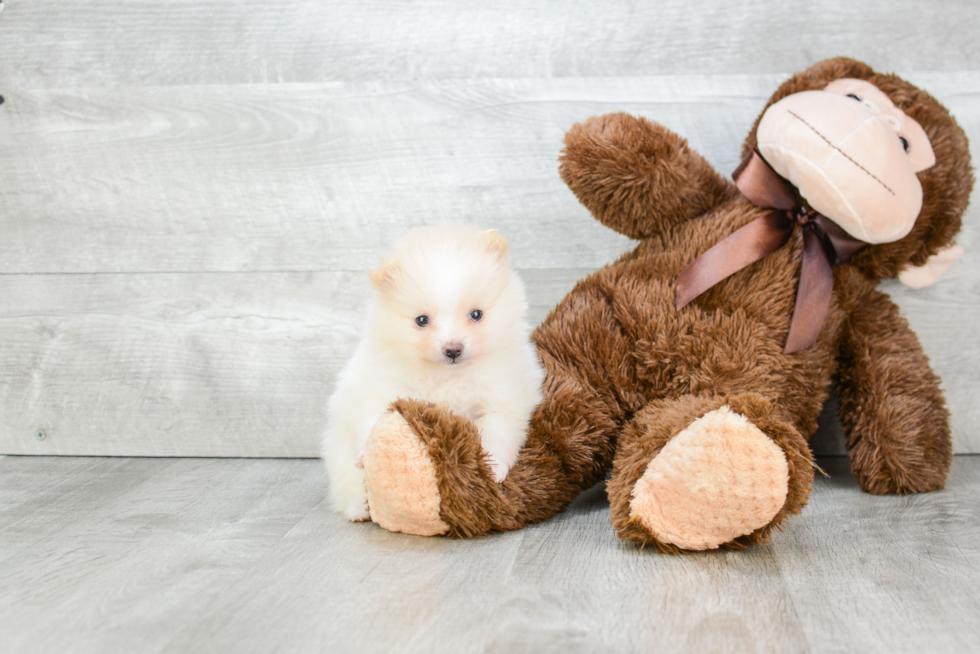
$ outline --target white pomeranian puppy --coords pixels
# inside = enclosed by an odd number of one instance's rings
[[[481,232],[469,227],[448,226],[408,232],[398,244],[395,253],[369,274],[375,290],[369,310],[366,330],[352,357],[340,374],[328,406],[329,420],[321,450],[330,479],[330,500],[334,508],[355,522],[370,519],[361,460],[371,429],[396,398],[411,398],[437,403],[474,422],[480,430],[482,444],[498,483],[506,477],[525,441],[531,413],[540,400],[543,375],[525,317],[527,306],[523,285],[508,263],[506,242],[493,230]]]

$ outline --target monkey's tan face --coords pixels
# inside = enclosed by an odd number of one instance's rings
[[[933,150],[922,127],[896,107],[885,94],[869,82],[842,78],[832,83],[822,91],[807,91],[791,95],[772,105],[764,114],[757,132],[758,148],[763,157],[778,173],[790,181],[813,208],[834,221],[855,238],[870,243],[883,243],[899,240],[910,232],[922,207],[922,188],[915,173],[936,163]]]

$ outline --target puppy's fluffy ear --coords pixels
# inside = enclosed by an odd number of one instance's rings
[[[374,287],[379,290],[387,288],[394,284],[394,277],[400,269],[399,264],[397,260],[385,260],[383,259],[377,268],[369,271],[369,277]]]
[[[508,243],[499,235],[495,229],[490,229],[479,234],[479,239],[487,248],[489,252],[503,258],[507,255]]]

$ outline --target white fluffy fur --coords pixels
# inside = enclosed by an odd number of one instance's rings
[[[480,232],[469,227],[450,226],[410,232],[399,242],[395,253],[370,274],[376,291],[369,307],[366,333],[338,378],[336,390],[328,402],[329,422],[323,439],[322,453],[330,479],[330,498],[333,508],[355,521],[369,519],[363,472],[358,465],[371,430],[391,402],[398,398],[414,398],[437,403],[473,421],[480,428],[481,440],[498,482],[506,477],[525,441],[528,423],[534,407],[540,402],[543,376],[525,317],[527,306],[523,285],[508,265],[506,243],[494,232]],[[462,353],[454,362],[443,353],[448,344],[462,345]],[[415,318],[425,315],[430,323],[419,328]],[[479,322],[470,318],[473,309],[484,312]]]

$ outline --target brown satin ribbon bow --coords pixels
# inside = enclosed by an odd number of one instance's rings
[[[679,310],[716,284],[781,247],[789,240],[796,224],[802,225],[804,240],[801,273],[794,311],[784,352],[788,354],[807,349],[816,343],[830,303],[833,286],[833,265],[841,265],[866,244],[854,238],[828,218],[799,204],[789,184],[773,170],[757,151],[753,151],[732,174],[737,187],[754,205],[774,210],[741,228],[705,252],[679,275],[677,282],[677,306]]]

